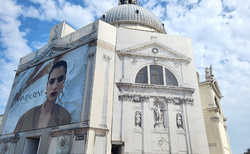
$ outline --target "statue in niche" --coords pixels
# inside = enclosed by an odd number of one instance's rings
[[[135,114],[135,126],[137,127],[141,127],[141,113],[138,111],[136,111]]]
[[[178,129],[183,128],[183,122],[182,115],[179,113],[177,113],[176,116],[176,124]]]
[[[163,124],[164,120],[163,110],[160,105],[161,104],[157,104],[155,108],[154,109],[155,117],[156,121],[155,124],[155,128],[164,128]]]

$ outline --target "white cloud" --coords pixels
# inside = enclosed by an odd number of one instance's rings
[[[31,6],[28,7],[23,9],[24,10],[23,15],[27,17],[31,17],[36,18],[42,21],[48,21],[55,20],[60,22],[64,20],[71,25],[76,28],[80,28],[92,22],[103,13],[108,10],[107,9],[107,8],[111,8],[119,3],[115,1],[117,0],[102,1],[98,0],[92,1],[88,1],[84,2],[86,6],[84,8],[80,5],[76,5],[72,2],[70,2],[63,0],[31,0],[31,2],[37,5],[39,5],[39,8],[35,8]]]
[[[45,46],[46,44],[47,46],[47,42],[43,42],[33,41],[32,43],[32,47],[35,49],[39,49]]]
[[[1,71],[0,80],[0,94],[1,92],[0,99],[0,112],[3,113],[3,107],[6,105],[15,74],[14,70],[17,69],[18,63],[20,58],[27,54],[31,52],[31,48],[27,46],[27,40],[23,38],[26,34],[26,32],[19,31],[19,27],[22,23],[16,19],[20,16],[22,9],[21,11],[21,7],[17,5],[15,1],[13,1],[7,0],[9,1],[0,0],[1,5],[0,6],[0,40],[1,46],[0,61],[0,73]]]

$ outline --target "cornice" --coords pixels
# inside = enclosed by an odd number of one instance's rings
[[[205,82],[201,82],[200,81],[199,86],[203,86],[210,85],[211,87],[211,81],[203,81]]]
[[[143,90],[143,89],[160,90],[167,92],[168,92],[168,91],[172,93],[175,92],[181,92],[181,94],[192,95],[194,93],[195,89],[193,88],[184,87],[176,86],[169,86],[161,85],[145,84],[132,83],[128,83],[118,82],[120,83],[116,83],[117,87],[118,87],[119,91],[136,91],[140,89]]]
[[[154,58],[165,60],[179,61],[181,62],[188,63],[186,64],[190,63],[191,59],[168,47],[154,40],[149,42],[148,42],[134,46],[120,50],[117,51],[118,56],[131,56],[136,57],[149,58],[156,59]],[[165,51],[172,55],[173,55],[173,57],[154,54],[147,54],[137,53],[137,51],[138,51],[149,48],[150,47],[154,47],[152,46],[160,48]]]
[[[102,40],[98,40],[100,39],[96,40],[95,40],[91,42],[90,43],[91,46],[97,46],[105,49],[110,51],[115,52],[115,46]]]
[[[223,97],[219,88],[217,81],[214,79],[212,80],[210,80],[202,82],[199,83],[199,87],[205,86],[209,86],[212,87],[213,90],[219,98],[220,99]]]
[[[142,25],[153,29],[157,31],[158,32],[165,34],[167,33],[163,30],[157,27],[150,24],[144,23],[146,22],[137,21],[123,20],[122,21],[110,22],[111,25],[115,25],[126,24],[134,24],[132,25],[137,24]]]

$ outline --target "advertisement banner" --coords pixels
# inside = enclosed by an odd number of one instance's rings
[[[3,134],[7,134],[26,131],[43,128],[56,126],[79,122],[81,115],[81,107],[83,99],[84,88],[88,51],[88,46],[82,46],[82,47],[61,55],[37,65],[22,72],[16,74],[16,78],[12,90],[14,93],[14,97],[9,99],[11,104]]]

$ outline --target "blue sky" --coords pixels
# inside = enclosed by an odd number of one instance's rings
[[[196,68],[204,81],[205,67],[213,65],[213,72],[218,82],[223,95],[222,104],[224,114],[228,119],[226,123],[230,142],[233,154],[240,154],[244,153],[245,149],[250,148],[250,110],[250,12],[250,1],[240,0],[140,0],[141,5],[152,12],[159,17],[164,24],[168,35],[177,35],[191,38],[193,47]],[[46,45],[49,36],[50,28],[64,20],[76,30],[94,21],[109,9],[117,5],[119,0],[34,0],[0,0],[0,100],[0,114],[4,113],[5,108],[13,81],[15,74],[20,58]]]

